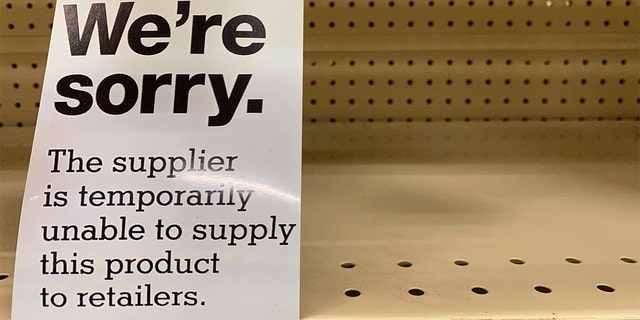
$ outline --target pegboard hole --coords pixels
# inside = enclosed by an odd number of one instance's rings
[[[408,293],[414,296],[423,296],[425,293],[426,292],[422,289],[418,288],[412,288],[408,290]]]
[[[411,262],[407,261],[401,261],[397,263],[398,266],[404,268],[408,268],[414,265]]]
[[[539,285],[534,287],[534,290],[540,293],[547,294],[551,293],[552,291],[551,289],[545,286]]]
[[[615,292],[615,289],[612,287],[608,285],[602,284],[596,286],[597,288],[598,289],[604,292],[611,293]]]
[[[355,268],[356,265],[354,263],[350,262],[345,262],[341,264],[341,267],[346,269],[350,269]]]
[[[470,290],[474,293],[480,295],[485,295],[489,293],[490,292],[486,289],[482,287],[474,287]]]
[[[0,276],[0,281],[9,278],[10,275],[5,273],[1,273]],[[0,125],[1,127],[1,123]]]
[[[628,257],[621,257],[620,260],[626,263],[633,264],[639,263],[638,262],[638,261],[632,258]]]
[[[524,265],[525,263],[526,262],[521,259],[517,258],[513,258],[509,260],[512,264],[519,265]]]
[[[469,264],[469,262],[464,260],[458,260],[454,261],[454,264],[458,266],[468,266]]]
[[[359,290],[353,289],[349,289],[344,292],[345,296],[353,298],[358,297],[362,294],[361,293]]]
[[[571,264],[578,264],[582,263],[582,261],[576,258],[571,257],[567,257],[566,259],[565,257],[565,261]]]

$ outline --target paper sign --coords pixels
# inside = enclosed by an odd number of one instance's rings
[[[299,319],[300,199],[303,1],[293,0],[265,1],[234,0],[98,2],[58,0],[40,109],[21,216],[13,296],[13,319]]]

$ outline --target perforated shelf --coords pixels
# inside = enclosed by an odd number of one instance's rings
[[[640,319],[640,49],[639,0],[479,0],[473,1],[429,0],[305,0],[304,110],[301,317],[309,319]],[[9,319],[15,242],[27,163],[39,104],[54,2],[21,0],[0,1],[0,319]]]

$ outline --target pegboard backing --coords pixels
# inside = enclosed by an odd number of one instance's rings
[[[640,106],[640,78],[638,72],[638,3],[630,1],[323,1],[307,1],[306,29],[305,116],[311,122],[401,121],[406,119],[421,121],[499,121],[512,119],[542,121],[549,119],[577,120],[620,119],[636,120]]]
[[[307,123],[403,120],[464,121],[491,121],[509,119],[543,121],[548,119],[581,120],[638,120],[640,106],[639,45],[639,0],[592,1],[588,0],[434,1],[354,1],[306,0],[305,23],[304,116]],[[1,76],[0,123],[5,126],[34,125],[40,94],[39,86],[43,75],[54,1],[2,1],[0,12],[2,16],[0,59]]]
[[[538,121],[546,119],[595,120],[599,118],[614,119],[636,119],[640,107],[638,50],[529,51],[460,50],[424,52],[318,52],[306,60],[311,71],[306,73],[305,114],[309,121],[333,121],[404,120],[482,120],[525,119]]]

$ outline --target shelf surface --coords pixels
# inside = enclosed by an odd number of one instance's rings
[[[306,126],[303,178],[303,227],[301,273],[301,314],[303,319],[628,319],[640,318],[640,173],[638,163],[638,123],[625,121],[575,124],[558,123],[464,124],[391,123]],[[0,273],[12,273],[17,226],[32,133],[29,128],[1,128]],[[0,319],[9,319],[12,277],[0,282]],[[393,132],[394,141],[389,143],[383,132]],[[523,144],[522,132],[529,133]]]

